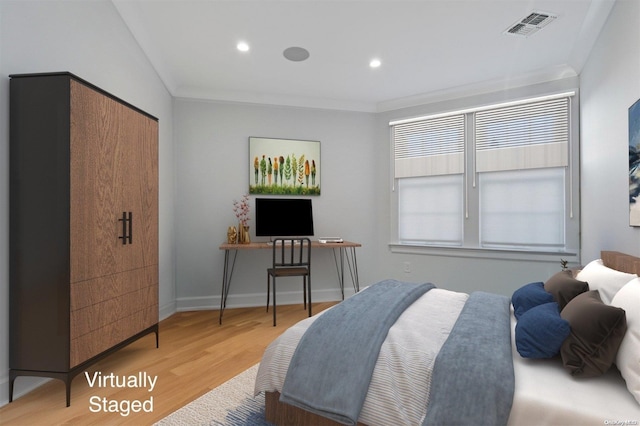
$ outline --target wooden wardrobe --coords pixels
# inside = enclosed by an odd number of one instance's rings
[[[147,334],[155,332],[158,342],[158,120],[146,113],[69,73],[10,75],[10,402],[13,397],[14,380],[19,376],[38,376],[62,379],[66,385],[67,407],[70,403],[70,387],[73,377],[101,358]]]

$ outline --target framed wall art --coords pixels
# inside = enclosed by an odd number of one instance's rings
[[[629,218],[631,226],[640,226],[640,135],[640,99],[629,108],[629,179]]]
[[[321,175],[320,158],[320,141],[281,139],[258,137],[249,137],[249,193],[267,195],[296,195],[311,196],[320,195],[320,179]]]

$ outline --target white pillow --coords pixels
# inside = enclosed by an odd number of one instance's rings
[[[627,283],[638,276],[635,274],[626,273],[609,268],[604,265],[600,258],[591,262],[587,265],[577,274],[576,279],[587,282],[590,290],[598,290],[603,303],[609,305],[617,292]]]
[[[627,388],[640,404],[640,278],[636,278],[628,283],[619,290],[613,299],[611,305],[624,309],[626,314],[627,330],[619,348],[616,359],[616,364],[626,382]]]

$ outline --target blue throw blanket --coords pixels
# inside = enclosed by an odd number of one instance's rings
[[[433,371],[429,403],[423,426],[430,425],[507,425],[512,403],[514,390],[514,380],[510,323],[510,306],[508,297],[482,292],[476,292],[471,294],[449,336],[436,358]]]
[[[431,284],[414,284],[388,280],[376,284],[337,305],[317,319],[303,335],[291,360],[281,394],[280,401],[306,410],[348,425],[356,424],[366,396],[380,348],[390,328],[405,309],[435,285]]]

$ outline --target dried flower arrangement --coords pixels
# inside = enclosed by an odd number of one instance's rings
[[[241,225],[246,226],[248,225],[250,212],[249,199],[249,194],[244,194],[240,200],[233,200],[233,210],[236,217]]]

